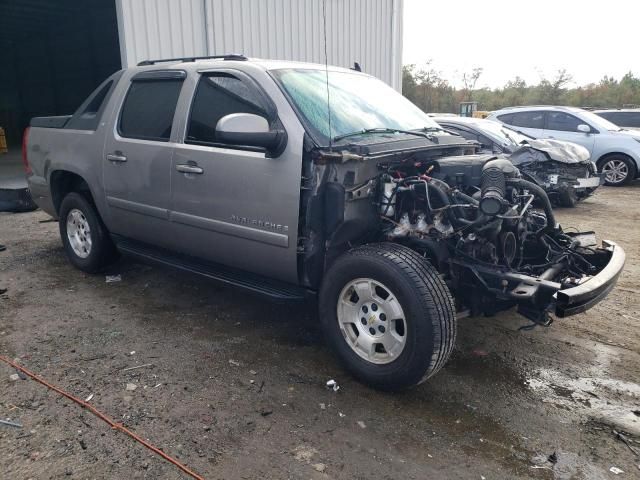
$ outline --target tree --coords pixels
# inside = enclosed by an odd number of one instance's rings
[[[472,93],[476,86],[477,82],[482,74],[484,68],[480,67],[474,67],[471,72],[467,72],[463,73],[462,79],[464,86],[465,97],[466,101],[472,101]]]
[[[423,110],[429,112],[457,112],[459,102],[464,101],[477,100],[481,110],[493,110],[513,105],[550,104],[584,107],[604,107],[613,108],[628,105],[640,105],[640,79],[631,72],[627,73],[619,80],[606,74],[598,83],[570,88],[573,78],[564,68],[560,70],[550,79],[542,77],[537,85],[529,85],[521,78],[517,76],[506,83],[503,88],[492,89],[475,87],[484,69],[477,67],[462,76],[463,89],[455,89],[429,61],[421,66],[408,65],[403,68],[403,94]]]

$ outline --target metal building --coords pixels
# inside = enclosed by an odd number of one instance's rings
[[[212,55],[224,53],[241,53],[245,56],[324,63],[324,21],[323,0],[116,0],[122,64],[131,66],[146,58],[163,58],[187,55]],[[399,90],[401,85],[402,15],[403,0],[326,0],[326,20],[327,56],[329,64],[350,67],[357,61],[364,71],[377,77]]]
[[[400,91],[401,85],[402,24],[403,0],[55,0],[0,0],[0,50],[2,54],[0,73],[0,126],[5,128],[10,150],[19,147],[22,132],[32,116],[71,114],[102,80],[115,71],[145,59],[235,53],[264,58],[324,62],[324,16],[326,4],[326,49],[329,63],[350,68],[357,61],[364,72],[374,75]]]

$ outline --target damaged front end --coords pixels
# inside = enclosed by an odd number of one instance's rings
[[[577,201],[582,200],[593,194],[601,183],[601,177],[594,163],[590,161],[589,152],[582,146],[570,143],[551,140],[535,140],[531,139],[511,154],[509,158],[513,164],[517,166],[523,176],[541,186],[547,193],[553,204],[564,206],[573,206]]]
[[[528,179],[509,160],[489,155],[452,155],[434,146],[416,151],[357,154],[350,152],[315,151],[306,171],[308,183],[304,208],[307,221],[301,232],[303,243],[300,247],[302,273],[311,286],[318,282],[322,271],[339,255],[350,248],[365,243],[386,241],[405,245],[420,253],[438,269],[456,299],[458,311],[476,315],[489,315],[516,306],[519,313],[536,324],[549,325],[552,314],[561,317],[577,314],[591,307],[604,298],[613,287],[624,266],[625,253],[615,242],[607,241],[598,246],[593,232],[576,233],[563,231],[556,222],[549,197],[539,185]]]

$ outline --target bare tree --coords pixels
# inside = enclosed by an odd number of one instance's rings
[[[432,67],[432,60],[427,60],[424,65],[415,72],[415,79],[421,93],[423,110],[428,112],[433,110],[433,91],[435,86],[441,83],[441,77],[439,72]]]
[[[463,73],[462,79],[464,86],[464,97],[466,101],[472,101],[472,93],[475,88],[478,81],[483,72],[483,67],[474,67],[471,72],[467,72]]]
[[[553,79],[549,80],[545,78],[542,78],[540,85],[542,96],[547,103],[554,105],[559,103],[563,94],[566,90],[566,86],[573,80],[573,76],[570,74],[564,69],[559,69]]]

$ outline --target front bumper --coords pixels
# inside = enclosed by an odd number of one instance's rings
[[[577,183],[574,187],[578,189],[581,188],[597,188],[601,183],[601,179],[599,175],[598,176],[594,176],[587,178],[578,178]]]
[[[598,272],[579,285],[571,286],[564,285],[558,281],[567,267],[563,261],[552,265],[538,276],[534,276],[483,265],[463,259],[454,259],[452,263],[465,267],[479,280],[483,287],[502,303],[495,305],[495,311],[500,311],[515,305],[519,313],[536,323],[546,325],[550,323],[548,315],[553,314],[560,318],[578,314],[589,309],[605,298],[616,284],[625,262],[625,251],[615,242],[604,240],[601,248],[589,247],[593,253],[588,260],[598,267]],[[592,236],[593,231],[586,234],[573,234],[577,238],[581,236]]]
[[[580,285],[566,289],[557,291],[554,295],[555,305],[555,315],[561,318],[577,314],[585,311],[592,307],[606,297],[616,284],[619,276],[623,269],[625,263],[626,255],[623,249],[613,241],[604,240],[601,250],[610,252],[610,257],[607,263],[599,273]]]

